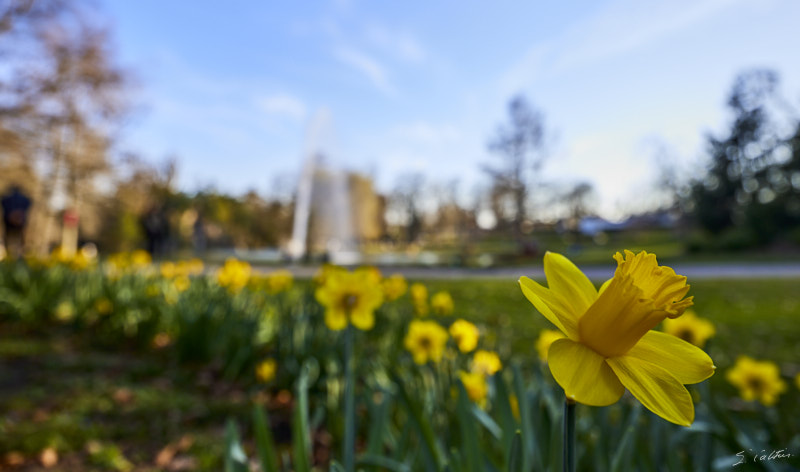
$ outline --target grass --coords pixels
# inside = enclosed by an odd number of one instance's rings
[[[37,470],[36,457],[46,448],[54,448],[60,456],[58,465],[49,470],[95,470],[144,471],[165,470],[155,463],[166,451],[173,453],[168,465],[182,462],[190,470],[220,470],[224,447],[223,430],[228,417],[244,418],[249,412],[249,399],[253,393],[217,379],[211,371],[201,368],[178,368],[157,350],[145,353],[128,350],[107,351],[89,347],[81,335],[55,329],[31,331],[12,324],[1,324],[0,335],[0,411],[8,412],[0,421],[0,452],[7,462],[9,451],[22,454],[28,464],[19,470]],[[715,322],[718,334],[707,348],[720,371],[710,381],[726,389],[723,373],[740,353],[781,363],[787,376],[799,372],[800,296],[797,292],[800,279],[696,281],[691,284],[698,314]],[[450,292],[456,304],[455,315],[482,324],[488,345],[496,348],[502,357],[519,356],[535,357],[534,341],[541,329],[550,327],[523,296],[515,280],[424,280],[431,294],[443,289]]]
[[[240,416],[250,410],[246,395],[233,386],[217,382],[201,370],[190,372],[166,365],[157,353],[113,352],[87,349],[81,338],[57,330],[45,333],[26,332],[13,325],[3,325],[0,341],[0,410],[9,412],[0,422],[0,461],[10,462],[14,452],[23,456],[31,470],[37,470],[32,459],[48,448],[54,449],[61,458],[56,466],[48,470],[163,470],[154,466],[157,456],[170,444],[182,444],[175,456],[191,466],[190,470],[215,470],[221,467],[223,448],[220,439],[225,419],[232,415]],[[133,464],[151,464],[133,469]]]

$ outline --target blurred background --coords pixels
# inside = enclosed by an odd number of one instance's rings
[[[796,59],[798,3],[787,1],[750,2],[710,0],[661,4],[626,1],[586,2],[570,6],[523,3],[444,2],[419,7],[334,0],[300,6],[242,2],[225,6],[207,1],[184,3],[57,0],[10,0],[0,10],[0,190],[3,194],[5,252],[48,253],[58,246],[68,253],[87,245],[105,253],[143,248],[159,258],[197,255],[213,261],[234,255],[253,262],[317,261],[487,266],[539,261],[544,250],[567,252],[578,261],[607,260],[610,249],[646,247],[663,258],[727,254],[773,259],[800,256],[800,64]]]

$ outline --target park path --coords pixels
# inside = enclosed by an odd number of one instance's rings
[[[800,261],[789,263],[678,263],[670,266],[679,274],[687,276],[690,280],[705,279],[738,279],[755,278],[759,279],[778,278],[800,278]],[[542,265],[526,266],[478,269],[474,268],[422,267],[387,266],[379,268],[384,275],[398,273],[409,279],[516,279],[523,275],[537,279],[545,279]],[[615,265],[600,265],[578,266],[590,279],[605,280],[613,276]],[[285,267],[297,277],[304,278],[313,276],[318,270],[318,266],[296,266]],[[262,272],[270,272],[271,268],[261,267]],[[800,281],[797,289],[800,291]]]

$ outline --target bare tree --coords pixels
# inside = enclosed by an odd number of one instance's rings
[[[92,24],[88,15],[71,3],[56,1],[34,2],[12,1],[13,8],[0,13],[0,49],[9,71],[0,83],[0,132],[13,134],[17,139],[12,152],[4,153],[26,162],[28,166],[13,165],[21,173],[32,173],[34,199],[39,203],[31,223],[38,228],[30,232],[36,239],[33,244],[43,250],[54,237],[54,211],[51,205],[55,198],[78,215],[84,207],[96,205],[97,195],[94,185],[97,177],[110,169],[108,156],[115,130],[127,108],[125,98],[127,82],[125,73],[115,65],[109,46],[108,32]],[[5,162],[12,166],[12,157]]]
[[[516,238],[520,238],[523,232],[523,227],[528,216],[528,201],[533,177],[538,174],[547,157],[545,138],[544,118],[541,112],[530,104],[523,95],[518,95],[509,102],[509,123],[500,126],[489,144],[489,150],[496,154],[502,163],[496,166],[485,165],[484,170],[493,179],[493,200],[499,201],[498,206],[510,210],[509,218]],[[501,204],[504,200],[507,204]]]

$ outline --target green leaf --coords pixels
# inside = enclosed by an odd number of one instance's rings
[[[262,405],[256,404],[253,411],[254,429],[256,440],[256,446],[261,463],[261,467],[264,472],[279,472],[279,464],[275,445],[269,425],[265,410]]]
[[[482,472],[483,459],[480,453],[480,444],[478,428],[472,410],[474,405],[468,397],[463,384],[460,380],[457,382],[459,393],[457,408],[461,434],[461,451],[464,457],[462,458],[467,472]]]
[[[358,464],[364,466],[374,466],[396,472],[410,472],[411,470],[410,466],[406,464],[378,454],[365,453],[358,457]]]
[[[329,468],[329,472],[345,472],[345,468],[339,463],[337,461],[333,460],[330,465]]]
[[[293,415],[292,430],[293,456],[294,468],[295,472],[310,472],[311,468],[311,441],[309,424],[308,388],[310,372],[313,368],[308,360],[306,361],[301,369],[299,377],[297,381],[297,401]]]
[[[377,405],[372,402],[368,402],[370,406],[371,414],[371,421],[367,438],[367,443],[366,452],[370,454],[380,454],[389,417],[390,409],[392,402],[392,398],[388,391],[380,391],[380,401]]]
[[[442,471],[444,467],[441,449],[436,440],[432,427],[427,418],[423,413],[421,405],[412,399],[405,387],[405,381],[393,370],[391,373],[391,377],[400,395],[401,402],[407,411],[413,425],[422,439],[422,443],[428,459],[428,468],[435,470]]]
[[[226,445],[226,451],[224,468],[225,472],[248,472],[248,459],[241,446],[237,428],[233,420],[228,420],[226,427],[225,441]]]
[[[522,443],[521,431],[518,429],[513,435],[507,460],[508,466],[507,470],[510,472],[521,472],[525,471],[523,466],[524,458]]]
[[[521,425],[523,444],[523,470],[545,470],[539,448],[536,441],[536,437],[532,421],[531,400],[524,386],[521,372],[518,364],[514,364],[512,368],[514,389],[517,397],[520,414]]]
[[[627,427],[617,447],[611,462],[610,468],[611,472],[619,472],[623,470],[629,470],[630,460],[630,451],[635,441],[635,435],[639,419],[641,412],[641,408],[639,404],[635,403],[630,412]]]

